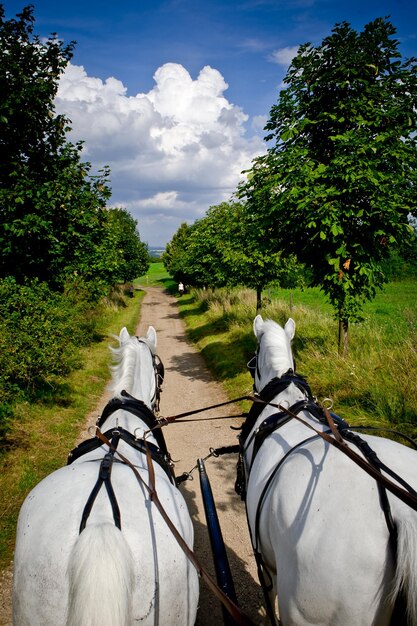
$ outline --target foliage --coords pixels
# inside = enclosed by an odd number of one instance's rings
[[[209,208],[204,218],[196,221],[192,226],[182,225],[168,245],[163,258],[166,267],[176,278],[194,286],[219,287],[242,285],[257,290],[259,298],[264,287],[271,282],[293,284],[302,282],[303,276],[301,268],[293,256],[283,257],[279,252],[270,252],[269,233],[263,230],[256,211],[249,211],[244,203],[237,201],[228,201]]]
[[[186,283],[189,283],[187,251],[189,241],[189,237],[192,229],[185,221],[174,234],[171,240],[166,246],[166,248],[161,258],[165,268],[169,273],[177,282],[182,281]]]
[[[54,116],[53,100],[57,90],[57,80],[72,56],[73,43],[65,46],[53,36],[44,44],[37,36],[32,38],[34,19],[32,6],[27,6],[16,18],[8,21],[4,19],[4,7],[0,4],[0,137],[0,180],[2,186],[9,183],[12,178],[26,170],[41,181],[48,179],[55,170],[57,152],[64,143],[66,120],[61,116]]]
[[[189,277],[189,281],[192,285],[212,287],[230,286],[235,284],[238,271],[233,245],[234,228],[238,226],[238,206],[230,203],[223,203],[217,206],[210,207],[206,213],[205,217],[195,222],[190,233],[186,254]],[[233,218],[237,218],[237,222],[233,223]]]
[[[93,319],[85,302],[79,300],[79,290],[73,290],[64,295],[52,292],[45,283],[34,281],[29,285],[18,285],[12,276],[0,281],[0,393],[2,400],[1,414],[6,415],[12,400],[26,394],[31,394],[47,382],[51,382],[54,376],[66,374],[77,364],[77,346],[85,344],[87,331],[92,332]]]
[[[105,233],[98,249],[97,259],[98,263],[103,262],[103,267],[90,267],[91,278],[102,275],[106,284],[115,284],[119,282],[125,283],[133,281],[137,276],[146,272],[149,267],[149,257],[147,247],[141,240],[137,227],[137,221],[123,208],[114,208],[106,210],[105,223]]]
[[[267,155],[257,160],[244,190],[248,202],[262,212],[265,228],[271,229],[275,249],[294,254],[311,269],[313,283],[322,287],[335,309],[338,318],[345,323],[359,318],[364,301],[373,298],[385,280],[380,263],[401,243],[406,245],[412,235],[407,216],[416,210],[415,195],[416,177],[417,67],[415,59],[402,61],[394,35],[395,29],[387,19],[376,19],[358,33],[346,23],[336,25],[331,34],[317,48],[307,44],[300,47],[284,81],[289,86],[281,91],[278,103],[272,107],[266,130],[270,132],[266,140],[276,140]]]
[[[33,6],[26,7],[15,19],[4,20],[4,8],[0,5],[0,207],[0,277],[12,275],[22,284],[26,279],[36,278],[49,284],[52,288],[62,290],[69,276],[77,276],[91,283],[91,292],[97,299],[107,293],[109,287],[119,281],[129,280],[142,271],[147,263],[147,254],[136,230],[136,222],[122,209],[106,210],[106,203],[110,196],[108,181],[109,170],[105,168],[96,175],[91,175],[91,163],[81,161],[82,142],[74,145],[66,141],[66,134],[70,127],[65,117],[55,114],[54,101],[60,77],[72,55],[73,43],[64,46],[53,33],[45,43],[33,34]]]
[[[252,225],[249,220],[243,204],[239,202],[224,202],[219,205],[210,207],[203,219],[197,222],[190,238],[189,253],[192,257],[192,265],[193,269],[199,264],[199,279],[194,284],[204,284],[211,287],[233,286],[238,284],[245,285],[256,289],[277,278],[281,264],[280,254],[268,254],[264,247],[255,242],[251,232]]]

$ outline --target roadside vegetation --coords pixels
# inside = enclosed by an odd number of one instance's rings
[[[150,260],[147,247],[141,240],[136,221],[123,207],[110,208],[109,168],[94,173],[92,164],[81,160],[83,144],[69,142],[70,121],[55,111],[55,100],[60,76],[72,57],[74,43],[65,44],[53,34],[45,41],[34,35],[34,7],[30,4],[12,19],[5,19],[4,5],[0,4],[0,398],[0,559],[3,564],[10,559],[18,510],[26,494],[43,476],[64,463],[88,411],[93,407],[108,378],[108,334],[136,324],[141,296],[132,292],[132,280],[148,270]]]
[[[352,325],[350,351],[347,357],[340,356],[334,329],[334,312],[324,293],[316,287],[294,289],[273,287],[266,289],[261,313],[265,319],[271,318],[283,325],[290,316],[296,321],[296,334],[293,349],[298,371],[307,377],[313,392],[320,400],[329,396],[334,402],[334,411],[352,424],[362,424],[394,429],[417,439],[417,308],[417,276],[409,271],[409,278],[390,280],[375,298],[364,305],[363,320]],[[252,326],[256,311],[256,291],[247,288],[189,289],[185,295],[179,296],[176,283],[163,268],[161,263],[153,263],[148,274],[148,284],[166,288],[177,297],[178,305],[190,339],[200,351],[212,373],[224,386],[230,398],[237,397],[251,391],[252,381],[246,366],[256,347]],[[145,276],[137,280],[144,285]]]
[[[71,124],[64,116],[56,114],[54,104],[60,76],[72,57],[74,44],[65,45],[52,34],[45,42],[34,34],[34,6],[27,6],[14,18],[6,20],[4,6],[0,4],[0,208],[0,437],[4,438],[16,413],[15,404],[25,401],[32,403],[49,394],[58,377],[68,374],[80,364],[80,350],[94,341],[109,307],[124,306],[123,285],[128,290],[133,278],[147,270],[149,263],[148,247],[141,241],[136,221],[124,208],[108,208],[111,191],[108,185],[108,167],[94,175],[91,163],[81,161],[82,142],[75,145],[66,139]]]
[[[134,297],[126,299],[126,306],[122,308],[108,307],[97,326],[93,342],[79,351],[77,368],[69,373],[55,376],[53,384],[47,385],[36,398],[21,399],[14,404],[13,415],[9,419],[7,433],[3,439],[0,457],[0,568],[8,565],[12,557],[18,512],[25,496],[43,477],[66,463],[68,453],[73,448],[87,415],[95,408],[110,378],[109,366],[111,358],[108,345],[115,345],[111,335],[119,334],[122,327],[126,326],[130,333],[134,333],[140,313],[140,305],[144,291],[135,291]],[[36,345],[37,338],[33,337],[32,344]]]
[[[365,306],[363,322],[352,325],[350,353],[347,357],[339,356],[332,309],[318,288],[308,288],[304,290],[270,290],[270,302],[264,304],[262,315],[283,324],[291,317],[296,321],[296,334],[293,346],[298,371],[307,377],[313,392],[320,399],[330,397],[334,403],[334,411],[352,424],[363,424],[394,429],[417,438],[417,313],[415,305],[417,297],[417,279],[388,283],[383,292]],[[256,347],[252,326],[256,310],[256,293],[248,289],[192,290],[177,300],[190,337],[201,352],[212,372],[224,385],[230,397],[238,397],[251,390],[252,381],[246,366]]]

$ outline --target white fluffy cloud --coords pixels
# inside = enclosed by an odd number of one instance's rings
[[[127,208],[138,221],[142,239],[156,245],[168,242],[183,220],[191,222],[205,213],[209,206],[229,198],[236,189],[242,171],[250,166],[251,160],[266,148],[258,136],[247,139],[244,123],[249,119],[241,108],[229,102],[223,95],[228,86],[220,72],[208,66],[204,67],[195,80],[180,64],[168,63],[158,69],[154,76],[155,84],[149,92],[130,96],[122,83],[113,77],[104,81],[88,76],[83,67],[69,64],[60,81],[56,102],[57,111],[68,116],[72,127],[71,140],[85,140],[85,157],[97,169],[108,163],[111,169],[112,203]]]
[[[284,47],[276,50],[271,53],[269,60],[279,65],[287,67],[291,64],[292,59],[297,55],[298,50],[298,46],[294,46],[290,47]]]

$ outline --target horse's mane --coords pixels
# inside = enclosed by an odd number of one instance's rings
[[[284,329],[274,321],[270,319],[264,320],[263,329],[262,342],[269,357],[271,366],[276,372],[280,376],[287,371],[290,366],[292,357],[289,341]]]
[[[115,348],[110,346],[113,359],[113,364],[109,365],[112,376],[112,380],[109,386],[109,390],[118,396],[122,390],[130,391],[132,388],[138,362],[139,352],[138,347],[140,346],[136,337],[132,336],[123,344]],[[147,343],[145,338],[141,338],[142,342]],[[115,339],[119,339],[116,335]]]

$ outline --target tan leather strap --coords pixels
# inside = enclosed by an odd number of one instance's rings
[[[317,429],[302,418],[294,413],[289,409],[281,405],[270,403],[264,403],[276,408],[286,413],[316,433],[320,437],[343,452],[345,454],[378,482],[380,483],[388,490],[413,509],[417,511],[417,497],[412,493],[401,487],[382,474],[367,461],[353,450],[342,440],[337,439],[328,434]]]
[[[218,598],[239,626],[255,626],[254,622],[221,590],[197,558],[195,554],[189,547],[169,517],[159,499],[156,489],[154,468],[152,457],[146,439],[144,439],[149,476],[150,485],[147,484],[141,476],[136,467],[122,454],[117,450],[114,451],[124,463],[130,467],[139,483],[144,486],[151,500],[155,505],[161,515],[178,543],[190,561],[196,569],[198,574],[205,582],[209,588]],[[113,447],[110,441],[97,429],[97,436],[113,451]]]

